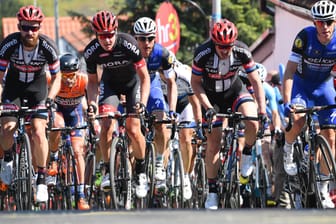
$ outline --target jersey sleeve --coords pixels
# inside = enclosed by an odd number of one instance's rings
[[[13,50],[19,43],[18,36],[17,38],[18,33],[14,33],[6,37],[0,44],[0,70],[1,72],[5,72],[8,66],[10,59],[11,53]]]
[[[303,54],[304,48],[305,50],[305,45],[307,38],[307,34],[305,30],[306,29],[304,29],[300,31],[295,38],[292,47],[292,51],[290,55],[289,60],[293,62],[299,63]]]
[[[95,53],[96,48],[98,48],[99,44],[97,40],[95,39],[88,44],[84,50],[84,56],[86,67],[86,69],[87,73],[94,74],[98,73],[97,72],[97,62],[96,60],[97,56]],[[93,49],[95,50],[92,50]]]
[[[56,75],[60,70],[60,63],[58,55],[59,55],[58,49],[55,42],[50,38],[49,37],[42,34],[40,34],[40,39],[41,43],[40,44],[45,53],[48,65],[48,66],[51,76]]]

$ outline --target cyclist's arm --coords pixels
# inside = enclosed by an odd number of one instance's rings
[[[98,77],[97,73],[88,73],[88,78],[87,95],[87,100],[89,105],[91,105],[92,104],[97,106],[98,104],[98,96],[99,90]]]
[[[272,117],[272,123],[275,129],[280,130],[281,126],[281,122],[279,113],[278,112],[278,106],[275,91],[273,87],[266,83],[263,83],[264,88],[266,97],[267,100],[268,98],[268,104],[270,111],[271,109]]]
[[[201,105],[198,99],[194,93],[193,95],[189,95],[188,98],[189,101],[192,107],[194,118],[195,122],[201,122],[202,120],[202,116]]]
[[[192,75],[191,80],[191,84],[194,92],[196,96],[197,96],[201,104],[206,110],[213,107],[210,102],[208,98],[202,85],[202,76],[197,75],[193,74]]]
[[[256,70],[254,70],[248,74],[248,78],[255,92],[255,94],[256,100],[258,104],[258,108],[260,113],[266,114],[265,95],[263,88],[262,83],[259,77],[258,71]]]
[[[54,75],[52,75],[51,80],[51,84],[50,88],[48,92],[48,98],[54,99],[60,90],[61,86],[61,73],[59,72]]]
[[[147,105],[147,101],[149,96],[150,88],[150,78],[146,65],[145,66],[141,66],[137,67],[137,74],[139,75],[140,81],[140,102],[145,105]]]
[[[171,111],[176,111],[177,97],[177,87],[175,79],[176,79],[176,75],[174,71],[173,73],[174,73],[171,78],[170,76],[169,78],[165,77],[164,78],[167,85],[167,94],[169,109]]]
[[[298,63],[292,61],[288,61],[287,63],[285,72],[283,80],[283,100],[285,104],[290,102],[291,98],[291,94],[293,85],[293,77],[298,65]]]

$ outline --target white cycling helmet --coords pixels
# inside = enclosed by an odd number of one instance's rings
[[[317,2],[312,6],[311,11],[311,13],[314,20],[326,21],[329,20],[335,20],[336,18],[336,4],[331,1],[327,0],[322,0]]]
[[[256,66],[258,70],[259,76],[262,82],[264,82],[266,80],[267,74],[267,70],[265,66],[259,63],[256,63]]]
[[[139,18],[135,23],[133,29],[136,36],[155,36],[156,34],[156,25],[155,21],[148,17],[141,17],[143,18]]]

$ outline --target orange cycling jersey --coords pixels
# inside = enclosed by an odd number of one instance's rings
[[[67,86],[66,84],[62,82],[61,87],[61,88],[55,99],[55,103],[65,106],[75,106],[81,103],[82,98],[85,94],[85,92],[88,81],[87,75],[79,73],[77,74],[76,75],[76,83],[71,87]]]

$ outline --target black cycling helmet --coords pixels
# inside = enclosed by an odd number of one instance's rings
[[[80,65],[78,57],[70,53],[68,53],[63,55],[62,55],[60,59],[60,66],[61,72],[75,72],[79,70],[79,65]]]

